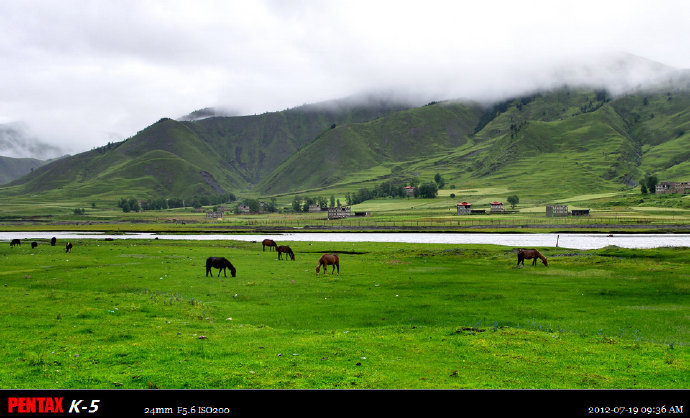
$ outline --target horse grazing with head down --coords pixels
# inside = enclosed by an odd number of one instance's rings
[[[541,259],[542,263],[546,266],[548,266],[547,258],[538,251],[539,250],[533,249],[520,249],[517,254],[518,259],[517,263],[518,267],[521,263],[524,267],[524,259],[533,259],[532,265],[536,267],[537,258]]]
[[[236,277],[236,268],[224,257],[208,257],[206,261],[206,276],[207,278],[210,272],[212,274],[211,268],[215,268],[219,269],[218,278],[220,274],[222,270],[226,278],[227,276],[225,268],[230,269],[232,277]]]
[[[337,267],[338,275],[339,273],[339,259],[338,255],[334,254],[325,254],[321,256],[316,267],[316,274],[318,275],[320,271],[322,265],[324,269],[324,274],[326,274],[328,264],[333,266],[331,274],[333,274]]]
[[[15,247],[13,246],[17,245],[21,246],[21,241],[18,239],[12,239],[10,243],[10,247]]]
[[[277,249],[278,255],[278,259],[281,259],[281,255],[284,253],[287,254],[285,259],[287,260],[289,255],[289,257],[294,261],[295,260],[295,256],[292,249],[288,246],[279,246],[275,249]]]
[[[269,251],[271,251],[271,249],[275,249],[277,246],[276,242],[273,240],[269,239],[265,239],[262,241],[263,251],[264,251],[267,246],[269,247]]]

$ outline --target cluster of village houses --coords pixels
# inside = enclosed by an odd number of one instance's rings
[[[315,213],[328,212],[328,219],[338,219],[347,218],[353,216],[369,216],[369,212],[352,212],[350,207],[343,206],[324,208],[317,204],[309,205],[308,212]],[[567,205],[546,205],[546,217],[585,216],[590,216],[590,209],[577,209],[569,210]],[[656,187],[656,193],[661,194],[676,193],[685,194],[690,193],[690,182],[660,182]],[[457,204],[457,215],[487,214],[486,209],[472,209],[472,204],[467,202],[462,202]],[[507,213],[502,202],[494,201],[489,204],[489,214],[498,214]],[[210,219],[218,219],[222,218],[227,210],[227,208],[221,206],[215,211],[206,212],[206,217]],[[240,204],[238,207],[240,213],[250,214],[250,210],[249,206]],[[407,186],[405,190],[408,196],[414,196],[414,187]]]

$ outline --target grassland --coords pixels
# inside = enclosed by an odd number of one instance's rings
[[[261,244],[235,241],[76,240],[72,254],[43,242],[36,248],[0,246],[1,335],[0,350],[5,365],[0,371],[0,388],[14,388],[493,388],[600,389],[621,388],[686,389],[690,387],[689,329],[690,248],[639,250],[608,248],[592,251],[543,248],[550,266],[515,268],[514,249],[501,246],[291,242],[296,261],[277,260],[275,253],[261,251]],[[204,260],[210,255],[228,257],[238,269],[237,277],[205,277]],[[341,274],[315,276],[314,265],[322,252],[341,253]]]

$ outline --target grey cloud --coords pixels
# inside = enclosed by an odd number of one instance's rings
[[[496,1],[475,3],[431,0],[423,3],[402,0],[264,1],[84,1],[0,0],[3,13],[0,17],[0,123],[23,121],[40,139],[64,146],[74,153],[130,136],[162,117],[179,117],[207,107],[234,109],[244,113],[259,113],[338,98],[361,92],[386,90],[422,100],[455,98],[494,99],[564,82],[599,83],[621,90],[665,75],[670,68],[690,68],[690,51],[685,44],[690,37],[690,2],[671,0],[648,2],[621,1],[535,2]]]

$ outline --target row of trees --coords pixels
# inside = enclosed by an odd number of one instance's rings
[[[438,190],[445,185],[445,181],[440,174],[436,174],[433,182],[426,182],[421,184],[416,180],[406,182],[399,179],[393,179],[382,182],[372,188],[361,188],[355,192],[348,192],[345,196],[345,204],[349,206],[358,204],[371,199],[391,197],[396,198],[407,197],[405,186],[411,186],[415,187],[414,197],[429,198],[435,198],[438,194]],[[341,206],[340,200],[331,195],[329,199],[322,196],[313,197],[305,196],[295,196],[292,202],[291,209],[295,212],[308,212],[309,206],[317,204],[322,207],[330,207]]]
[[[141,201],[133,197],[122,197],[118,202],[118,206],[124,212],[136,212],[150,210],[163,210],[167,209],[188,207],[199,208],[203,206],[234,202],[237,197],[232,193],[225,193],[221,194],[206,195],[189,199],[175,198],[161,198],[142,200]]]
[[[295,196],[293,199],[291,207],[294,212],[308,212],[310,204],[311,205],[317,204],[321,207],[329,207],[330,202],[330,207],[341,206],[340,200],[331,195],[329,200],[324,197],[317,197]]]
[[[244,198],[241,203],[249,208],[249,212],[252,213],[268,212],[272,213],[278,211],[275,198],[271,198],[269,202],[261,201],[257,199]],[[238,204],[234,209],[234,213],[237,214],[241,213],[241,211]]]
[[[393,198],[409,196],[404,188],[408,185],[394,180],[389,180],[373,187],[372,189],[362,188],[353,193],[347,193],[345,197],[348,205],[354,205],[369,200],[377,198],[393,197]],[[413,197],[428,198],[434,198],[438,196],[439,184],[444,184],[444,182],[426,182],[421,184],[415,183],[412,184],[415,188]]]

